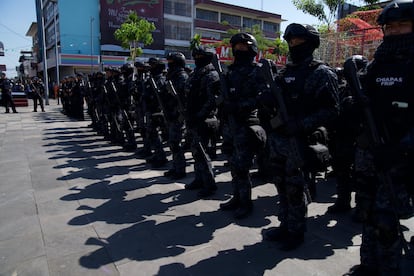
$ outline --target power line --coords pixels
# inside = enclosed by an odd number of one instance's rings
[[[3,24],[0,22],[1,27],[2,26],[9,31],[14,34],[20,37],[21,38],[25,39],[26,40],[30,41],[30,39],[24,36],[23,36],[15,31],[11,29],[7,26]]]

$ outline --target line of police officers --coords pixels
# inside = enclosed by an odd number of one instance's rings
[[[361,253],[361,264],[351,269],[348,275],[399,275],[402,249],[407,250],[407,243],[403,237],[399,220],[412,215],[413,176],[409,173],[413,166],[414,126],[413,104],[414,78],[413,74],[414,42],[413,24],[414,18],[414,5],[412,0],[397,0],[385,7],[378,19],[384,33],[383,43],[379,46],[371,63],[361,56],[350,57],[343,70],[336,71],[324,63],[313,58],[313,53],[320,43],[319,33],[311,26],[293,23],[287,27],[283,37],[289,45],[290,62],[280,71],[265,60],[256,64],[254,60],[258,52],[256,39],[249,33],[238,33],[230,39],[234,61],[223,73],[213,50],[204,46],[197,46],[192,52],[196,68],[191,72],[186,67],[184,54],[177,52],[167,54],[168,69],[160,59],[151,58],[145,63],[126,64],[120,68],[108,68],[89,77],[89,82],[84,82],[82,74],[62,85],[62,102],[65,112],[83,120],[82,94],[85,96],[93,128],[107,139],[122,146],[127,150],[137,150],[135,131],[143,138],[143,146],[136,152],[155,169],[168,164],[162,141],[167,141],[172,154],[171,168],[163,174],[175,181],[186,176],[185,145],[190,145],[194,161],[195,179],[184,187],[189,190],[198,190],[198,196],[204,198],[214,194],[217,189],[210,157],[215,157],[217,137],[222,137],[222,153],[228,157],[232,179],[233,197],[219,206],[223,210],[232,210],[235,218],[240,219],[248,216],[252,210],[252,187],[250,171],[255,160],[266,160],[259,166],[269,181],[275,183],[278,192],[280,225],[267,231],[264,239],[279,242],[281,250],[292,250],[300,246],[305,239],[307,206],[315,194],[314,161],[318,153],[310,144],[312,140],[329,147],[332,167],[337,180],[338,199],[328,210],[331,215],[351,210],[351,191],[356,191],[357,212],[354,218],[363,223]]]

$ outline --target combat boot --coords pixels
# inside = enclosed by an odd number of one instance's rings
[[[212,185],[207,186],[209,187],[205,187],[198,192],[197,194],[200,198],[204,198],[214,194],[217,189],[216,183]]]
[[[226,211],[227,210],[235,210],[239,207],[240,203],[240,200],[238,196],[233,196],[230,200],[224,203],[220,204],[220,210]]]
[[[186,172],[174,172],[170,177],[170,179],[174,180],[178,180],[186,177]]]
[[[284,239],[288,236],[288,232],[287,228],[283,226],[279,226],[266,232],[264,236],[266,240],[271,241],[280,241]]]
[[[168,163],[168,161],[165,157],[165,159],[158,159],[152,160],[151,165],[152,168],[160,168],[164,166],[164,165]]]
[[[349,211],[350,209],[351,211],[351,207],[349,201],[348,203],[343,201],[337,200],[334,205],[328,207],[327,212],[327,213],[334,214],[344,213]]]
[[[234,218],[236,219],[240,219],[245,218],[251,214],[253,207],[251,200],[247,202],[242,202],[240,203],[238,208],[235,211],[233,215]]]
[[[175,169],[172,168],[167,171],[163,173],[165,174],[162,174],[166,177],[170,177],[174,175],[175,173]]]
[[[198,189],[202,187],[202,182],[200,180],[196,179],[195,179],[190,183],[185,185],[185,189],[189,190],[193,190]]]
[[[378,269],[366,265],[360,264],[361,265],[356,265],[352,267],[348,273],[344,274],[344,276],[377,276],[379,273]]]
[[[288,232],[286,237],[281,242],[281,244],[280,249],[284,251],[289,251],[293,250],[297,248],[304,243],[304,233],[294,233]]]

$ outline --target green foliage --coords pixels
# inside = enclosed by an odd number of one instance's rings
[[[331,32],[331,31],[328,25],[324,24],[320,25],[317,28],[318,32],[321,34],[325,34]]]
[[[309,14],[315,17],[320,21],[330,26],[333,22],[335,18],[336,12],[340,4],[344,4],[344,0],[292,0],[293,4],[300,10],[307,14]],[[328,14],[325,10],[326,6],[328,9]]]
[[[121,42],[121,46],[125,49],[130,49],[130,58],[134,61],[136,57],[142,55],[143,51],[140,45],[144,45],[143,46],[152,44],[153,42],[152,32],[156,29],[155,25],[142,18],[138,17],[135,11],[131,11],[125,21],[121,25],[114,33],[116,39]]]
[[[191,39],[190,44],[190,49],[191,51],[195,48],[201,44],[201,35],[199,34],[195,34],[193,38]]]
[[[364,1],[367,5],[371,5],[375,4],[379,2],[379,0],[364,0]]]
[[[266,50],[270,48],[274,48],[273,55],[287,55],[288,51],[288,47],[287,42],[279,38],[272,40],[265,38],[265,37],[259,25],[255,25],[251,28],[244,28],[243,31],[252,34],[256,39],[258,46],[258,50]],[[223,38],[221,42],[211,46],[218,47],[224,45],[230,45],[230,37],[242,31],[239,29],[227,29],[227,38]],[[275,59],[271,53],[268,58]]]

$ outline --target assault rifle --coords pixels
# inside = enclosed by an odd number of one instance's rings
[[[121,107],[121,113],[124,121],[126,121],[128,125],[130,131],[134,131],[134,129],[131,122],[129,118],[129,116],[127,112],[124,108]],[[114,83],[115,82],[111,82],[112,88],[114,92],[116,99],[119,105],[121,103],[118,96],[117,91],[117,89]]]
[[[38,98],[42,99],[42,96],[40,92],[37,88],[36,85],[34,85],[33,83],[31,84],[30,85],[34,94],[36,94]]]
[[[282,89],[277,85],[274,79],[271,65],[270,60],[262,59],[259,61],[262,65],[262,69],[264,73],[264,76],[267,82],[270,86],[271,91],[276,100],[277,108],[278,109],[277,114],[271,121],[272,127],[276,128],[283,125],[284,123],[288,122],[290,118],[288,113],[283,95]],[[293,135],[289,140],[295,165],[300,168],[304,166],[304,159],[302,154],[300,150],[298,140]]]
[[[167,91],[175,98],[178,104],[178,111],[180,116],[179,117],[179,122],[183,122],[185,117],[185,108],[181,100],[180,95],[178,95],[173,84],[171,80],[168,80],[166,84]]]
[[[165,125],[169,125],[167,123],[165,108],[163,104],[163,102],[160,96],[161,91],[160,90],[155,81],[153,77],[151,77],[149,78],[150,84],[156,96],[159,106],[161,110],[162,116],[164,120]]]
[[[116,113],[112,112],[111,111],[111,115],[116,127],[118,133],[122,133],[122,129],[118,120]],[[105,96],[108,105],[109,105],[113,104],[109,102],[109,95],[108,91],[105,84],[104,86],[103,84],[104,93],[106,94],[106,98]],[[113,85],[113,82],[110,83]],[[114,92],[115,94],[115,89]]]
[[[381,170],[377,169],[376,173],[380,182],[388,188],[390,195],[390,200],[393,213],[398,224],[399,237],[402,243],[403,249],[407,257],[414,258],[413,253],[408,242],[405,239],[403,234],[402,229],[396,209],[396,204],[397,200],[395,192],[390,175],[386,170]],[[358,72],[356,63],[357,61],[355,56],[347,59],[344,63],[344,74],[347,81],[351,89],[355,94],[356,98],[360,100],[362,99],[366,99],[366,96],[364,92],[358,76]],[[370,134],[374,147],[378,147],[382,146],[385,142],[379,133],[371,108],[365,104],[363,110],[365,118]]]
[[[229,101],[229,90],[225,76],[219,59],[219,55],[215,54],[214,56],[213,54],[212,64],[217,72],[218,72],[220,80],[220,86],[221,94],[217,102],[217,104],[221,104],[226,101]],[[235,128],[235,119],[232,114],[227,114],[227,117],[229,124],[230,129],[232,133],[233,136],[237,131]]]

